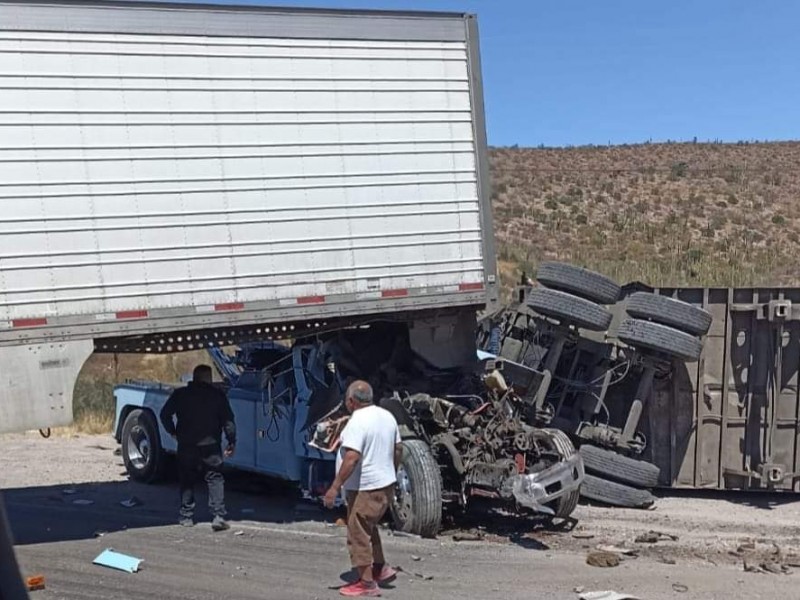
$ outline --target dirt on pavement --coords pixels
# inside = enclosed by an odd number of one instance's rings
[[[128,481],[114,441],[109,435],[42,439],[37,433],[0,437],[0,487],[4,492],[22,566],[28,573],[41,572],[48,578],[48,589],[35,595],[44,598],[259,598],[334,598],[348,567],[342,528],[335,525],[337,515],[300,501],[291,487],[251,477],[230,477],[228,503],[233,532],[213,536],[205,523],[189,530],[175,526],[177,494],[174,482],[150,487]],[[577,590],[613,589],[646,598],[800,598],[800,505],[792,495],[730,494],[711,495],[681,494],[659,498],[654,510],[639,511],[580,505],[573,521],[553,527],[537,521],[498,516],[471,516],[451,522],[437,540],[385,534],[387,552],[406,571],[392,590],[385,590],[384,597],[413,598],[421,594],[429,598],[578,598]],[[92,566],[92,558],[107,546],[145,558],[144,570],[132,576]],[[586,565],[586,555],[597,550],[619,554],[623,561],[619,567],[601,568]],[[118,503],[134,495],[142,504],[129,509]],[[281,594],[264,594],[264,589],[281,590]]]

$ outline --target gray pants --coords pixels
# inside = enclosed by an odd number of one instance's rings
[[[209,508],[212,516],[225,516],[226,512],[224,502],[224,479],[221,469],[223,464],[222,451],[218,444],[200,446],[178,447],[178,456],[179,483],[181,500],[180,517],[185,518],[192,518],[195,510],[194,488],[202,475],[208,485]]]

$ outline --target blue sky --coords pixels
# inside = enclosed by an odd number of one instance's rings
[[[473,12],[479,15],[489,141],[491,145],[554,146],[674,140],[783,140],[800,138],[800,2],[789,0],[608,0],[278,0],[267,2],[240,0],[231,4],[439,10]]]

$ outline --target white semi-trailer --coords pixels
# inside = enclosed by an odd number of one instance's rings
[[[475,310],[497,299],[476,19],[472,15],[327,11],[218,6],[56,1],[0,3],[0,432],[60,425],[72,421],[72,391],[82,364],[93,351],[171,352],[348,326],[376,319],[401,320],[409,324],[415,350],[443,367],[474,356]]]

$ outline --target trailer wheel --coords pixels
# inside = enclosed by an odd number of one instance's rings
[[[442,488],[439,468],[428,445],[420,439],[403,441],[403,455],[397,474],[398,481],[395,490],[395,496],[391,506],[391,511],[395,526],[400,531],[416,534],[425,537],[434,537],[441,527],[442,513]]]
[[[612,315],[607,309],[593,302],[565,292],[543,288],[533,288],[528,297],[528,303],[531,308],[541,315],[559,320],[592,331],[605,331],[611,323]]]
[[[586,471],[618,482],[644,488],[657,487],[661,470],[654,464],[622,455],[610,450],[591,445],[581,445],[579,452],[583,459]]]
[[[546,287],[574,294],[600,304],[614,304],[619,297],[621,288],[616,282],[601,274],[573,265],[556,262],[545,262],[540,265],[537,274],[537,280]]]
[[[652,322],[635,319],[626,319],[620,324],[617,335],[620,340],[638,349],[646,349],[673,356],[688,362],[694,362],[699,359],[702,351],[702,343],[698,338],[671,327]]]
[[[596,476],[587,474],[581,487],[581,495],[590,499],[614,506],[633,508],[647,508],[655,503],[655,497],[648,491],[609,481]]]
[[[124,422],[122,430],[121,443],[123,461],[126,469],[131,479],[145,483],[154,483],[164,476],[166,468],[167,458],[162,449],[157,424],[154,416],[149,410],[135,409],[129,413]]]
[[[567,518],[573,513],[577,506],[580,496],[580,487],[578,489],[550,503],[549,507],[555,511],[555,517],[562,518]],[[559,454],[565,459],[572,457],[576,452],[574,445],[567,435],[562,431],[555,429],[544,429],[551,437],[553,445]]]
[[[712,315],[701,308],[688,303],[661,295],[643,292],[633,293],[627,300],[626,311],[632,318],[647,320],[674,328],[691,335],[702,336],[708,332],[712,322]]]

